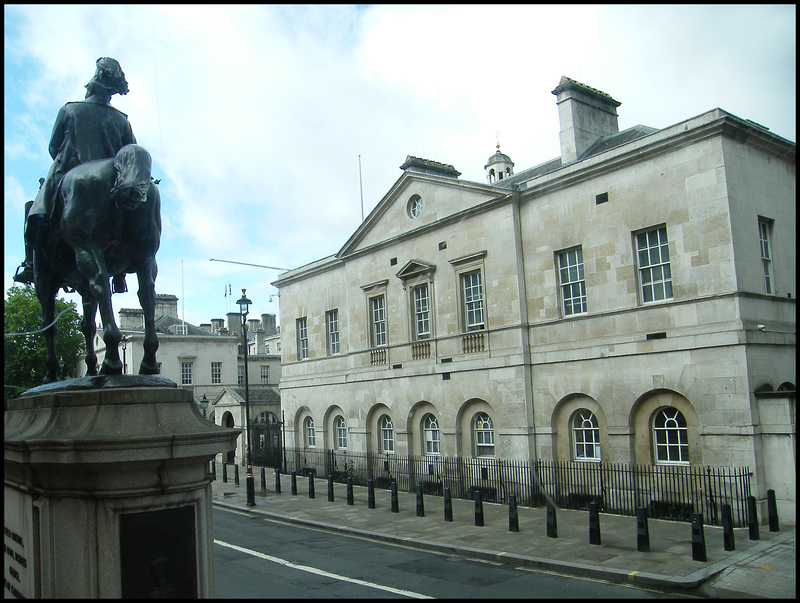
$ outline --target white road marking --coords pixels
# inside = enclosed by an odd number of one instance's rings
[[[393,594],[412,598],[425,599],[434,598],[414,592],[373,583],[362,580],[331,573],[321,569],[298,564],[253,550],[242,547],[215,539],[214,543],[219,545],[225,547],[269,561],[289,568],[307,572],[321,576],[335,579],[367,587],[385,591]]]

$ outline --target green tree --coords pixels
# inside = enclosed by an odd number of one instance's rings
[[[4,301],[4,400],[14,399],[23,391],[41,384],[44,377],[47,352],[44,334],[39,330],[43,327],[41,307],[36,296],[34,287],[12,286],[7,292],[7,297]],[[67,309],[56,321],[56,349],[60,359],[64,361],[60,374],[61,379],[76,377],[78,358],[85,354],[84,339],[81,330],[81,318],[77,311],[76,303],[57,298],[55,316]]]

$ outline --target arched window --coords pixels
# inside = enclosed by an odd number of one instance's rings
[[[476,456],[487,456],[492,457],[495,455],[494,436],[493,424],[491,418],[485,413],[481,413],[476,416],[474,426]]]
[[[424,416],[423,427],[425,447],[425,454],[434,455],[440,455],[440,435],[438,421],[431,413]]]
[[[312,448],[315,447],[315,425],[314,421],[312,417],[307,417],[304,422],[305,441],[306,447]]]
[[[337,416],[335,423],[336,439],[337,449],[347,449],[347,427],[345,419],[341,416]]]
[[[689,464],[688,450],[687,424],[683,414],[675,408],[663,408],[655,414],[653,425],[653,437],[656,463],[678,463]]]
[[[596,416],[590,410],[582,409],[575,413],[572,423],[572,427],[574,458],[577,460],[600,460],[599,428]]]
[[[388,415],[383,415],[380,421],[381,443],[381,450],[385,453],[394,453],[394,436],[393,423],[391,419]]]

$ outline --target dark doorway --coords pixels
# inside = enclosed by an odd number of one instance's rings
[[[252,439],[252,465],[281,468],[283,452],[282,439],[282,424],[273,413],[267,411],[260,414],[251,425]]]
[[[234,428],[234,418],[230,412],[226,412],[223,416],[222,423],[224,427],[229,428]],[[226,463],[231,464],[235,464],[235,449],[228,452],[226,458]]]

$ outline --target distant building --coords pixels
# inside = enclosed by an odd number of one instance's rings
[[[244,363],[241,321],[239,312],[228,313],[227,319],[215,318],[209,323],[198,326],[185,322],[178,317],[178,297],[168,294],[157,294],[155,315],[159,344],[157,359],[161,374],[169,378],[182,388],[190,390],[199,409],[213,422],[222,425],[223,415],[217,416],[217,406],[221,400],[230,401],[231,396],[244,402]],[[270,412],[280,420],[280,402],[279,385],[281,374],[279,341],[280,335],[274,314],[262,314],[260,319],[248,319],[248,374],[251,422],[256,421],[261,413]],[[143,309],[119,309],[119,327],[128,342],[120,352],[124,360],[124,373],[138,373],[143,353],[144,319]],[[102,338],[102,331],[99,327],[95,342],[99,365],[104,360],[105,347]],[[234,427],[244,427],[244,408],[239,412],[230,413]],[[235,455],[237,462],[242,460],[243,441],[241,437]],[[86,374],[85,364],[81,361],[78,366],[80,377]],[[225,408],[230,411],[229,402]]]
[[[267,448],[262,428],[265,425],[274,425],[281,422],[279,389],[275,386],[256,385],[248,388],[251,413],[251,437],[254,449],[252,462],[257,465],[267,465],[260,457]],[[244,428],[246,424],[245,413],[245,387],[233,388],[226,387],[210,402],[213,409],[213,419],[216,424],[226,427]],[[246,461],[245,433],[243,432],[237,441],[236,451],[230,451],[224,459],[219,456],[218,460],[244,465]],[[272,431],[280,440],[271,443],[270,449],[282,446],[281,430],[277,429]]]
[[[454,166],[408,156],[399,178],[338,253],[279,275],[282,352],[281,404],[285,413],[287,447],[390,454],[726,467],[750,467],[753,492],[763,502],[768,488],[776,489],[782,518],[795,520],[796,258],[796,144],[718,108],[662,129],[639,125],[619,132],[616,99],[565,76],[555,90],[561,126],[561,156],[521,172],[500,149],[486,162],[486,183],[463,181]]]

